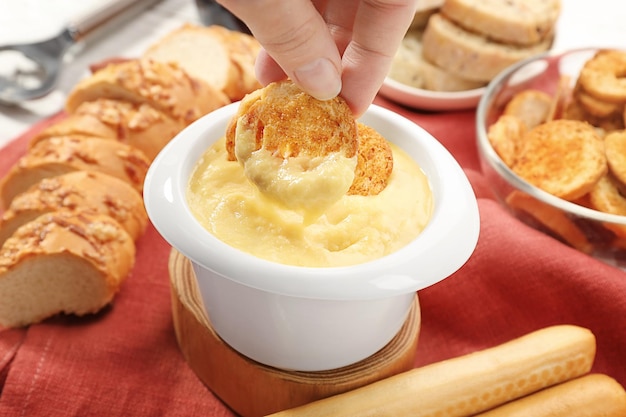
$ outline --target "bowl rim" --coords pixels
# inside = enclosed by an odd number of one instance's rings
[[[335,299],[377,299],[405,294],[431,285],[449,276],[463,265],[472,254],[477,243],[479,231],[478,205],[470,183],[461,167],[448,151],[426,131],[413,122],[396,113],[375,105],[370,106],[361,120],[390,125],[397,132],[410,133],[410,137],[402,138],[409,146],[422,147],[426,150],[424,158],[436,159],[441,166],[429,167],[434,177],[428,179],[441,183],[445,176],[446,190],[432,191],[436,206],[428,224],[418,237],[405,246],[384,257],[361,264],[336,267],[324,267],[322,276],[318,267],[306,267],[281,264],[262,259],[224,243],[200,225],[189,209],[184,195],[191,170],[204,150],[217,138],[207,138],[209,132],[218,128],[221,133],[238,107],[237,102],[221,108],[197,120],[172,139],[155,158],[147,174],[144,186],[144,201],[148,215],[154,226],[164,239],[193,262],[214,273],[247,286],[284,295],[308,298]]]
[[[491,168],[512,187],[526,193],[544,203],[580,217],[600,222],[612,223],[626,226],[626,216],[622,216],[591,209],[555,196],[537,187],[526,181],[514,172],[500,157],[490,143],[487,136],[487,126],[485,122],[491,105],[500,91],[500,87],[526,67],[542,60],[558,60],[568,55],[575,54],[587,54],[595,52],[603,48],[597,47],[586,47],[580,48],[548,51],[523,60],[509,67],[495,77],[488,85],[477,106],[475,127],[478,149]]]

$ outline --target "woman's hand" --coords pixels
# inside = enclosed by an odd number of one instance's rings
[[[415,13],[417,0],[217,0],[244,22],[264,48],[258,57],[256,69],[259,82],[266,84],[288,77],[303,89],[318,99],[331,99],[339,94],[347,101],[355,116],[361,115],[372,102],[388,71],[393,57]]]

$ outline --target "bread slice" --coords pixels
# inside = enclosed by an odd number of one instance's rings
[[[479,33],[498,42],[530,46],[541,42],[553,36],[555,26],[561,11],[561,0],[446,0],[441,7],[440,12],[455,23],[471,32]]]
[[[8,209],[4,212],[0,221],[0,247],[18,227],[45,213],[61,210],[79,210],[105,214],[116,220],[130,235],[135,240],[142,236],[148,223],[147,215],[143,203],[143,199],[136,189],[124,181],[110,175],[98,172],[80,171],[76,171],[61,175],[44,179],[13,199]]]
[[[358,141],[357,164],[355,170],[355,177],[347,193],[349,195],[364,195],[362,196],[376,195],[386,188],[393,170],[393,152],[387,140],[377,131],[373,128],[357,121],[358,135]]]
[[[175,63],[165,63],[147,59],[137,59],[121,62],[112,63],[88,77],[80,81],[70,93],[66,102],[66,109],[68,113],[74,113],[80,104],[102,98],[122,100],[140,104],[146,103],[187,125],[202,116],[230,102],[228,98],[220,91],[200,80],[192,77]]]
[[[422,52],[422,31],[412,30],[406,34],[398,50],[394,56],[389,74],[389,77],[399,82],[412,87],[434,91],[463,91],[483,87],[486,82],[468,80],[457,76],[440,68],[424,59]]]
[[[135,247],[133,240],[119,224],[108,216],[84,213],[79,214],[61,211],[42,215],[18,228],[0,249],[0,325],[7,327],[17,327],[39,322],[60,313],[83,315],[97,312],[110,303],[134,265]]]
[[[51,137],[59,136],[80,135],[114,139],[139,149],[152,161],[166,144],[186,126],[183,122],[160,111],[145,103],[136,103],[102,98],[81,103],[72,114],[48,127],[34,137],[30,144],[31,147],[40,140]]]
[[[465,30],[448,19],[440,12],[430,17],[428,24],[424,32],[422,41],[424,57],[433,64],[459,77],[473,81],[488,82],[506,68],[519,61],[548,50],[551,46],[553,38],[551,37],[530,46],[518,46],[496,42],[485,36]]]
[[[0,182],[0,196],[3,208],[7,208],[15,197],[43,179],[79,170],[103,172],[126,181],[141,194],[145,176],[149,167],[150,161],[140,150],[113,140],[91,137],[82,137],[66,136],[50,138],[39,142],[14,164]]]
[[[592,126],[585,122],[561,119],[551,121],[541,124],[530,130],[524,135],[517,157],[512,167],[513,171],[533,185],[547,192],[563,199],[572,201],[581,197],[591,191],[599,180],[607,174],[608,169],[603,140]]]
[[[177,64],[193,77],[202,80],[223,93],[233,101],[240,100],[246,94],[261,87],[254,74],[254,62],[260,49],[260,44],[251,36],[240,32],[232,31],[217,25],[207,27],[194,25],[188,23],[169,33],[146,50],[142,57],[165,63],[172,62]]]

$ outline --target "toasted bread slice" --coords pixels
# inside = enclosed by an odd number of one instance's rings
[[[542,124],[527,132],[524,136],[522,145],[512,169],[519,175],[535,186],[558,197],[568,200],[574,200],[589,192],[595,185],[608,171],[603,140],[591,125],[585,122],[571,120],[559,119]]]
[[[590,59],[586,61],[580,72],[578,80],[584,90],[599,100],[622,104],[626,102],[626,79],[623,78],[626,71],[626,51],[614,50],[600,50]]]
[[[247,96],[242,102],[235,118],[248,130],[255,132],[255,150],[263,148],[281,158],[295,157],[300,155],[315,156],[325,156],[332,152],[339,152],[348,158],[354,157],[358,149],[358,140],[356,122],[346,102],[340,97],[325,101],[318,100],[301,90],[292,81],[283,81],[273,83]],[[234,131],[230,128],[227,139],[231,143],[235,143]],[[227,148],[234,148],[232,144]]]
[[[620,130],[608,133],[604,138],[605,149],[608,166],[611,173],[619,185],[620,190],[626,190],[626,130]]]
[[[498,155],[507,166],[512,167],[517,158],[522,139],[527,130],[525,121],[515,115],[503,114],[496,122],[489,127],[487,134],[487,138]]]
[[[349,195],[377,195],[386,187],[393,170],[393,155],[392,150],[387,141],[381,134],[374,129],[362,123],[357,123],[359,143],[355,173],[355,178],[348,192]]]
[[[520,191],[516,190],[507,195],[506,203],[515,211],[533,219],[538,225],[556,238],[585,253],[591,253],[593,250],[593,246],[581,229],[563,212],[557,208],[543,203],[529,195]]]
[[[589,192],[589,201],[592,208],[599,211],[622,216],[626,216],[626,198],[620,193],[617,185],[611,176],[607,175],[599,180],[593,189]],[[619,238],[626,238],[626,226],[612,223],[605,223],[604,226],[615,233]]]
[[[531,129],[538,125],[547,121],[553,104],[553,97],[546,93],[540,90],[528,89],[515,94],[505,107],[504,114],[515,116],[524,122],[527,129]]]

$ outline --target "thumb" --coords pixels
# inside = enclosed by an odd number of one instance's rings
[[[323,18],[310,0],[221,0],[220,2],[246,24],[252,33],[264,48],[266,55],[260,55],[261,64],[257,66],[259,80],[263,83],[279,79],[273,60],[288,77],[301,88],[316,98],[324,100],[337,96],[341,90],[341,56]]]

